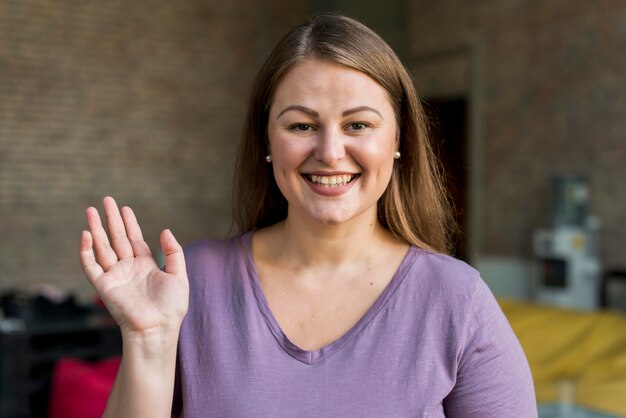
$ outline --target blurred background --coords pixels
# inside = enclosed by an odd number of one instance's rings
[[[78,245],[86,207],[99,204],[107,194],[135,210],[151,247],[158,254],[158,232],[170,227],[181,242],[232,235],[230,195],[234,153],[253,76],[277,40],[313,12],[336,11],[361,20],[384,37],[407,66],[434,122],[434,142],[446,167],[461,233],[456,237],[456,256],[477,267],[496,295],[529,356],[543,416],[626,416],[626,182],[626,4],[622,1],[536,0],[313,0],[155,1],[20,0],[0,2],[0,235],[3,239],[0,257],[0,417],[70,416],[58,398],[70,392],[56,376],[69,367],[71,376],[93,375],[95,360],[109,359],[119,353],[119,336],[98,305],[78,263]],[[58,404],[50,407],[51,390]]]

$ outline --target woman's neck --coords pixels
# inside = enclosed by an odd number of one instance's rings
[[[370,211],[339,225],[328,225],[315,223],[309,219],[303,219],[292,214],[282,222],[269,228],[266,244],[268,244],[269,256],[274,260],[287,264],[296,269],[313,267],[330,270],[356,263],[375,264],[378,256],[384,256],[388,250],[402,247],[406,248],[407,244],[394,237],[379,223],[375,211]]]

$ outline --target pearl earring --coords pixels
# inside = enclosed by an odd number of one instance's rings
[[[398,151],[397,150],[394,154],[394,159],[400,159],[401,155],[402,154]]]
[[[272,163],[272,158],[270,154],[268,154],[265,158],[266,162],[270,163],[271,161]]]

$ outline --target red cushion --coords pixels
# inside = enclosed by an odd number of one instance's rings
[[[49,418],[101,418],[106,406],[107,400],[112,387],[121,360],[121,356],[97,362],[89,362],[68,358],[59,360],[56,364],[53,373],[49,409]]]

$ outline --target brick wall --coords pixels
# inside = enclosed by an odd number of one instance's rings
[[[234,145],[239,134],[244,103],[254,72],[279,35],[306,17],[310,2],[255,1],[205,2],[110,1],[106,2],[24,0],[0,3],[0,236],[4,239],[0,256],[0,289],[46,282],[87,295],[91,290],[80,272],[76,252],[85,208],[109,193],[136,209],[149,243],[156,249],[159,230],[170,226],[183,243],[205,236],[222,237],[230,230],[230,182]],[[470,85],[467,46],[477,46],[481,49],[483,125],[480,231],[482,254],[528,258],[532,229],[546,224],[550,199],[550,181],[553,175],[578,173],[590,178],[592,210],[603,220],[604,259],[608,266],[624,265],[626,197],[626,55],[626,7],[622,1],[516,1],[406,0],[409,39],[407,57],[422,57],[415,70],[422,94],[448,96],[467,93]]]
[[[607,267],[626,266],[626,130],[626,4],[621,1],[590,2],[569,0],[539,1],[515,1],[409,0],[410,56],[421,57],[416,68],[418,83],[429,96],[456,95],[470,91],[472,82],[468,67],[468,47],[480,51],[481,84],[479,93],[481,97],[482,153],[479,229],[482,254],[527,259],[531,254],[531,234],[535,228],[548,225],[551,202],[551,180],[555,175],[580,174],[588,178],[591,189],[591,209],[603,222],[602,239],[604,263]]]
[[[294,24],[304,20],[308,12],[308,2],[197,1],[63,1],[24,0],[0,2],[0,223],[0,289],[46,282],[87,296],[92,291],[81,273],[77,256],[78,241],[84,225],[84,208],[99,204],[102,196],[110,194],[135,209],[150,245],[157,250],[160,229],[170,227],[182,243],[205,237],[226,237],[230,228],[230,190],[234,147],[239,135],[244,105],[254,73],[277,38]]]

